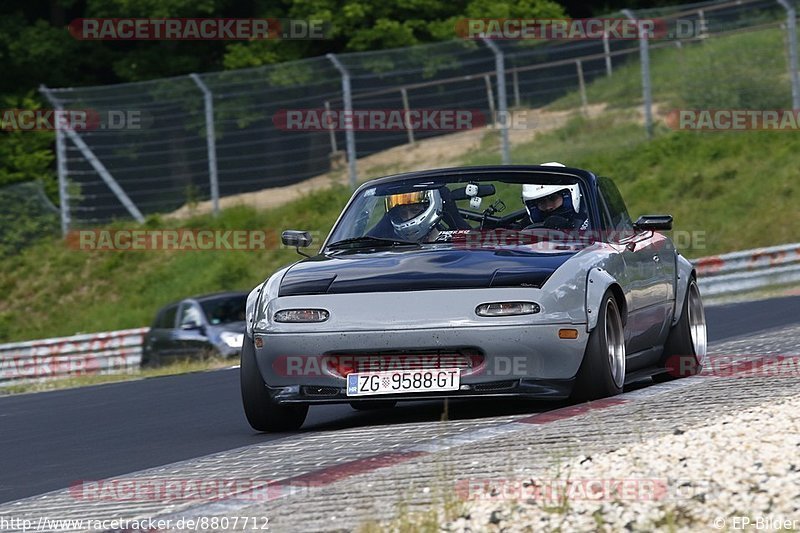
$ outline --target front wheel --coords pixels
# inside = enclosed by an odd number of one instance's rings
[[[689,283],[680,318],[678,322],[670,329],[659,366],[664,368],[666,372],[654,375],[653,380],[657,382],[664,382],[679,378],[695,375],[701,371],[706,358],[707,348],[707,329],[704,308],[696,280],[692,278]]]
[[[258,431],[269,432],[291,431],[299,429],[304,422],[308,411],[308,405],[281,405],[275,402],[270,395],[258,368],[255,353],[255,348],[252,340],[245,335],[241,356],[240,373],[242,400],[246,417],[251,426]]]
[[[624,333],[622,319],[617,302],[609,290],[604,296],[599,309],[599,315],[597,325],[590,334],[583,360],[577,374],[571,399],[578,401],[588,401],[615,395],[622,392],[626,371],[626,353]]]

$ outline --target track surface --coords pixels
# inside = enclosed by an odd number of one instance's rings
[[[226,370],[0,398],[0,503],[27,497],[66,487],[79,480],[95,480],[283,437],[279,434],[268,435],[252,432],[243,415],[239,398],[238,369]],[[708,308],[709,341],[713,342],[796,323],[800,314],[800,296]],[[437,420],[441,414],[441,402],[404,403],[389,411],[357,412],[346,405],[312,406],[302,432],[349,427]],[[518,402],[454,402],[448,415],[451,419],[485,417],[548,410],[554,404]]]

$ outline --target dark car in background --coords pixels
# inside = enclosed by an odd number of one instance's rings
[[[188,298],[165,306],[158,313],[150,329],[143,339],[142,366],[155,366],[175,360],[216,356],[229,357],[238,356],[241,350],[245,325],[246,292],[227,292]]]

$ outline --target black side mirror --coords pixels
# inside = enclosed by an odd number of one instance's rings
[[[634,224],[634,229],[645,231],[667,231],[672,229],[673,217],[670,215],[642,215]]]
[[[295,247],[298,253],[307,257],[311,257],[309,255],[302,252],[298,249],[307,247],[312,244],[312,237],[309,231],[289,230],[282,231],[281,240],[285,246],[291,246]]]

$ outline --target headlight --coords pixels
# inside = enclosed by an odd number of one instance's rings
[[[476,309],[476,315],[484,317],[507,316],[525,315],[528,314],[534,314],[539,312],[540,308],[538,304],[531,302],[498,302],[494,303],[488,303],[479,305]]]
[[[229,348],[241,348],[243,344],[243,340],[244,334],[240,333],[224,331],[220,334],[220,338]]]
[[[267,318],[267,309],[271,300],[277,297],[281,280],[289,267],[285,267],[275,273],[263,284],[253,290],[248,297],[246,317],[247,323],[247,332],[250,336],[254,336],[254,331],[262,331],[269,326]]]
[[[322,309],[292,309],[288,310],[281,310],[276,312],[273,318],[275,322],[303,323],[322,322],[329,318],[329,312]]]

